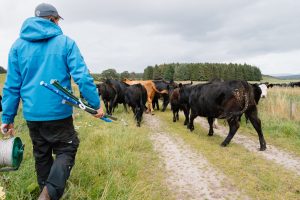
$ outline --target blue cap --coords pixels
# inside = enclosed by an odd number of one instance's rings
[[[38,5],[35,9],[35,16],[37,17],[41,17],[52,16],[57,17],[63,19],[58,13],[57,9],[52,5],[50,4],[42,3]]]

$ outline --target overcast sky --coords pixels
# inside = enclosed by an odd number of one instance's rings
[[[148,65],[177,62],[225,62],[246,63],[259,67],[263,74],[300,74],[300,0],[294,0],[104,0],[87,0],[83,1],[65,0],[50,0],[44,2],[54,5],[63,19],[60,24],[64,33],[76,41],[90,70],[95,73],[110,68],[115,68],[118,72],[129,71],[142,72]],[[18,37],[21,25],[26,18],[33,16],[35,7],[44,1],[28,0],[0,0],[0,65],[7,68],[7,55],[12,44]]]

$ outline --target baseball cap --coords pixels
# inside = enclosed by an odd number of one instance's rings
[[[42,3],[38,5],[35,9],[35,16],[38,17],[42,17],[51,16],[58,17],[62,19],[63,19],[58,13],[57,9],[52,5],[50,4],[44,3]]]

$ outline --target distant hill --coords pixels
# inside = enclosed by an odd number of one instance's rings
[[[276,77],[269,75],[262,75],[262,82],[276,82],[280,81],[280,79]]]
[[[277,76],[275,77],[281,79],[286,80],[299,80],[300,78],[300,74],[295,74],[297,75],[287,75]]]
[[[286,83],[298,81],[300,80],[300,75],[262,75],[262,80],[260,82],[278,83]]]

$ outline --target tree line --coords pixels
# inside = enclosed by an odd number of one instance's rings
[[[262,75],[260,69],[255,66],[247,65],[249,64],[221,63],[172,63],[170,64],[162,64],[153,66],[149,66],[144,69],[144,73],[139,73],[124,71],[122,73],[118,73],[115,69],[112,68],[104,70],[99,74],[92,74],[92,75],[96,81],[101,81],[105,79],[117,79],[122,80],[126,78],[134,80],[158,80],[162,79],[166,80],[183,81],[187,80],[198,81],[206,81],[218,78],[225,80],[237,80],[258,81],[262,80]]]
[[[258,81],[262,80],[262,75],[260,69],[254,66],[246,64],[242,64],[228,63],[230,64],[222,63],[173,63],[169,64],[164,64],[152,66],[149,66],[144,69],[143,78],[146,80],[151,79],[155,80],[160,79],[180,81],[188,80],[197,81],[206,81],[211,80],[217,78],[227,80],[237,80]]]
[[[7,72],[5,68],[4,70],[4,67],[0,66],[0,74],[6,73]]]
[[[102,73],[92,73],[91,75],[93,76],[94,80],[99,81],[103,81],[105,79],[115,79],[122,80],[126,78],[128,79],[135,80],[139,80],[143,79],[143,73],[139,73],[124,71],[120,73],[118,73],[115,69],[111,68],[109,69],[103,70]]]
[[[223,63],[172,63],[168,64],[162,64],[153,66],[149,66],[144,69],[144,73],[139,73],[124,71],[119,73],[114,69],[112,68],[104,70],[100,73],[92,73],[93,78],[97,81],[101,81],[108,78],[113,79],[117,79],[122,80],[126,78],[134,80],[157,80],[162,79],[166,80],[183,81],[187,80],[198,81],[206,81],[211,80],[217,78],[227,80],[237,80],[258,81],[262,80],[262,75],[260,69],[254,66],[246,64],[239,64],[231,63],[227,64]],[[0,65],[0,73],[6,73],[6,70]]]

